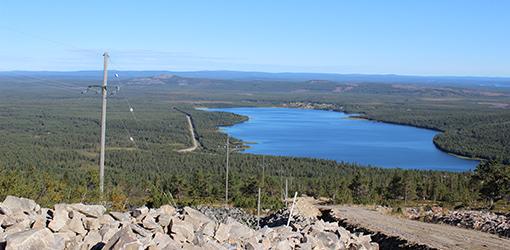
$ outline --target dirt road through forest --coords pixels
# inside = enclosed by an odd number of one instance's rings
[[[510,239],[500,237],[496,235],[474,230],[459,228],[447,225],[432,224],[413,220],[398,218],[393,216],[381,214],[375,210],[366,209],[357,207],[341,206],[324,206],[318,205],[317,207],[325,212],[329,210],[332,218],[353,227],[358,228],[362,228],[376,234],[378,233],[392,238],[396,238],[404,240],[408,242],[408,246],[415,246],[419,245],[439,249],[510,249]]]
[[[178,150],[178,152],[190,152],[196,150],[198,147],[198,143],[195,136],[193,124],[189,115],[186,115],[188,120],[189,128],[191,135],[193,146],[189,148],[185,149]]]

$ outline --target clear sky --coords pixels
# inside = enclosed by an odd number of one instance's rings
[[[397,0],[387,1],[341,0],[293,1],[279,0],[195,1],[153,0],[139,1],[91,0],[86,1],[38,0],[0,0],[0,71],[21,70],[50,70],[55,71],[102,70],[103,52],[108,52],[112,61],[123,70],[159,70],[182,71],[209,70],[236,70],[241,71],[385,74],[451,76],[483,76],[510,77],[510,0]]]

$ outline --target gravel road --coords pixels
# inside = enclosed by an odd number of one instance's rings
[[[189,129],[191,134],[193,145],[192,147],[185,149],[178,150],[178,152],[190,152],[196,150],[198,146],[198,143],[195,136],[193,124],[189,115],[186,115],[188,120],[189,125]]]
[[[348,225],[367,230],[374,233],[378,233],[393,238],[397,238],[408,242],[408,245],[419,245],[437,249],[510,249],[510,239],[506,238],[501,238],[496,235],[468,229],[459,228],[447,225],[433,224],[410,220],[382,214],[376,211],[357,207],[337,206],[316,206],[322,210],[331,210],[330,214],[334,219],[341,220]]]

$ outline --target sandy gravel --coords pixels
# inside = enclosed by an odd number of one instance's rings
[[[372,232],[379,233],[392,237],[396,237],[403,239],[412,244],[425,245],[432,248],[443,249],[510,249],[510,239],[506,238],[502,238],[496,235],[468,229],[459,228],[447,225],[434,224],[399,218],[388,215],[384,215],[376,211],[357,207],[339,206],[316,206],[321,209],[330,209],[333,216],[338,219],[343,220],[348,224],[367,229]]]

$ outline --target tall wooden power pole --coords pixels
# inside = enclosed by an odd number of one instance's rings
[[[99,175],[100,181],[100,201],[103,202],[104,186],[104,171],[105,149],[105,143],[106,121],[106,112],[107,80],[107,68],[108,56],[108,52],[105,52],[103,56],[104,56],[104,66],[103,75],[102,98],[102,115],[101,132],[101,136],[100,159],[100,171]]]
[[[226,158],[226,203],[228,206],[228,187],[229,165],[229,133],[228,135],[227,133],[226,155],[227,153]]]
[[[102,112],[101,131],[100,154],[100,167],[99,171],[100,187],[100,201],[103,202],[104,194],[104,172],[105,150],[105,145],[106,123],[106,107],[107,101],[106,103],[107,91],[107,72],[108,52],[104,52],[104,58],[103,85],[89,85],[87,89],[81,92],[84,94],[88,92],[92,88],[101,88],[102,96]],[[119,86],[115,86],[116,90],[112,91],[111,94],[113,94],[119,91]]]

